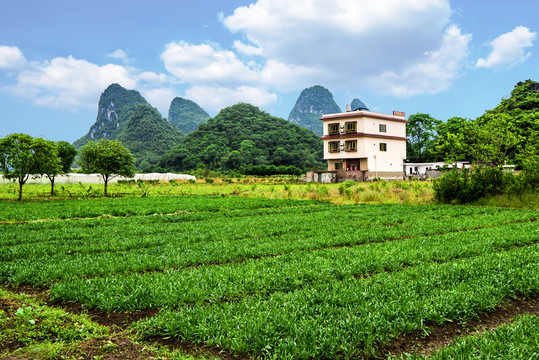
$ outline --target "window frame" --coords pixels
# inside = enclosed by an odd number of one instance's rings
[[[330,123],[332,124],[328,124],[328,134],[331,135],[336,135],[340,133],[340,124],[338,123]],[[333,128],[334,130],[331,129]]]
[[[357,140],[347,140],[349,141],[345,141],[345,151],[350,152],[356,152],[357,150]],[[353,143],[353,147],[352,145]]]
[[[379,143],[379,148],[381,152],[387,152],[387,143]]]
[[[340,171],[344,170],[344,164],[342,162],[338,162],[336,163],[335,164],[335,171]]]
[[[379,124],[379,132],[383,133],[387,133],[387,124]]]
[[[332,141],[328,142],[328,151],[329,153],[333,153],[340,152],[340,142],[338,141]]]
[[[357,133],[357,121],[351,121],[349,122],[345,122],[345,133]]]

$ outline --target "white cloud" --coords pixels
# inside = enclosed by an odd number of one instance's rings
[[[232,15],[225,18],[222,22],[233,32],[241,32],[270,59],[296,65],[309,66],[315,65],[335,71],[339,68],[346,71],[363,71],[367,72],[385,70],[389,67],[397,67],[415,60],[425,52],[434,50],[440,43],[443,31],[449,23],[451,11],[447,0],[278,0],[258,0],[255,4],[237,8]]]
[[[182,81],[192,83],[228,84],[235,83],[248,83],[256,80],[257,74],[244,63],[231,51],[215,49],[212,45],[206,44],[194,45],[181,41],[177,43],[169,43],[161,56],[168,71]]]
[[[167,87],[167,75],[150,72],[141,72],[136,69],[112,64],[108,64],[101,66],[70,56],[66,58],[60,57],[41,63],[34,62],[26,69],[18,73],[15,84],[6,85],[5,88],[22,97],[30,99],[34,104],[50,107],[62,107],[70,109],[75,109],[79,107],[95,108],[100,95],[110,84],[117,83],[128,89],[136,89],[142,92],[147,89],[153,89],[154,92],[163,87]]]
[[[4,46],[0,46],[0,69],[15,69],[20,68],[26,65],[26,60],[21,50],[17,47]]]
[[[157,88],[145,90],[141,92],[142,96],[153,106],[157,108],[163,117],[168,117],[168,112],[171,102],[177,95],[176,91],[171,88]]]
[[[277,95],[259,88],[244,86],[239,86],[235,88],[226,88],[214,86],[194,86],[186,91],[186,97],[194,101],[206,110],[216,112],[225,107],[233,105],[239,102],[249,103],[256,106],[262,107],[277,102]]]
[[[121,49],[118,49],[113,52],[106,55],[112,58],[121,60],[124,62],[129,62],[130,60],[128,56],[127,52]]]
[[[233,46],[238,52],[243,54],[252,56],[253,55],[263,55],[262,49],[259,48],[251,45],[246,44],[241,41],[238,40],[234,41]]]
[[[533,42],[537,36],[536,32],[531,32],[527,27],[519,26],[512,31],[501,35],[490,43],[492,50],[487,59],[479,58],[476,63],[476,67],[493,68],[510,67],[525,61],[530,56],[531,52],[525,52],[525,49],[533,46]]]
[[[281,90],[288,90],[318,83],[335,88],[350,87],[375,90],[400,96],[441,91],[450,86],[459,73],[468,54],[469,36],[450,23],[451,9],[448,0],[259,0],[254,4],[237,8],[232,15],[223,18],[223,24],[234,33],[241,33],[248,42],[235,42],[236,50],[249,54],[249,50],[256,49],[257,54],[263,54],[267,60],[256,70],[262,84]]]
[[[433,52],[427,53],[424,59],[408,67],[400,72],[388,71],[372,76],[368,79],[369,87],[383,93],[387,93],[403,97],[410,96],[426,92],[429,93],[435,93],[443,90],[449,87],[453,80],[459,76],[460,71],[463,66],[463,60],[468,56],[468,44],[471,40],[471,35],[462,34],[460,29],[456,26],[452,25],[445,32],[441,48]]]

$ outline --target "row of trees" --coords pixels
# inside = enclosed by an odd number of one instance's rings
[[[19,191],[18,200],[22,200],[23,186],[31,177],[37,177],[46,176],[51,182],[51,195],[54,195],[54,186],[56,177],[69,172],[78,153],[80,157],[79,163],[83,172],[88,174],[97,173],[102,177],[105,185],[105,196],[107,196],[107,185],[112,178],[118,175],[129,177],[134,176],[134,157],[119,141],[103,140],[95,143],[89,142],[78,152],[74,146],[65,141],[54,142],[49,140],[20,133],[15,133],[0,139],[0,170],[6,179],[16,181],[19,185]]]
[[[47,176],[51,183],[51,194],[54,194],[54,184],[56,176],[65,173],[69,171],[77,153],[76,149],[70,143],[63,141],[55,142],[40,138],[31,137],[30,135],[17,133],[10,135],[0,139],[0,170],[2,171],[4,178],[17,181],[19,185],[19,195],[18,199],[21,201],[23,186],[31,176]]]
[[[528,124],[525,129],[517,125],[514,117],[506,113],[488,113],[475,120],[454,117],[444,122],[433,118],[427,114],[420,114],[410,115],[407,127],[407,135],[409,139],[407,147],[407,157],[412,162],[426,162],[439,161],[454,162],[458,160],[466,160],[490,166],[500,166],[508,162],[514,163],[520,168],[524,168],[529,159],[539,150],[537,142],[539,135],[538,129],[533,130],[533,127],[537,128],[539,123],[539,116],[533,116],[534,125]]]

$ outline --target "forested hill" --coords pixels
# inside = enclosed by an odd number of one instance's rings
[[[321,117],[326,114],[337,113],[341,112],[340,107],[336,104],[330,91],[322,86],[317,85],[310,88],[304,89],[301,93],[294,107],[290,112],[288,120],[293,123],[300,125],[314,132],[320,136],[323,134],[323,126],[320,120]]]
[[[73,143],[76,148],[80,148],[89,141],[97,141],[103,139],[116,139],[123,130],[129,118],[132,114],[137,106],[141,104],[148,104],[146,100],[135,90],[128,90],[117,84],[111,84],[102,94],[99,101],[96,122],[90,128],[88,133]]]
[[[175,97],[171,103],[168,115],[168,121],[186,135],[194,131],[201,124],[207,121],[210,117],[210,115],[194,102],[190,100],[179,97]]]
[[[147,103],[142,105],[138,105],[128,120],[123,130],[117,139],[135,155],[136,163],[137,168],[141,170],[150,170],[152,165],[156,165],[162,155],[183,140],[184,136],[180,131],[163,119],[158,111]]]
[[[323,166],[323,148],[321,140],[315,133],[283,119],[272,116],[251,105],[241,103],[221,110],[216,117],[199,126],[197,130],[185,137],[184,141],[163,156],[160,162],[160,166],[166,169],[178,171],[195,169],[198,163],[202,163],[209,169],[237,169],[241,166],[262,165],[293,165],[303,169],[310,168],[314,166]]]

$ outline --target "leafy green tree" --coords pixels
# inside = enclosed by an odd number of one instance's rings
[[[432,160],[436,134],[435,130],[441,121],[434,118],[428,114],[419,113],[410,116],[406,128],[406,133],[408,138],[407,145],[407,158],[413,162],[423,162]]]
[[[466,142],[466,132],[469,121],[465,118],[455,117],[439,124],[436,128],[437,138],[431,152],[435,160],[441,160],[452,163],[460,160],[464,160],[469,158],[468,144]]]
[[[77,149],[67,141],[58,141],[57,144],[58,151],[58,155],[60,159],[62,168],[62,173],[66,174],[70,171],[74,161],[77,154]]]
[[[54,187],[56,176],[63,173],[61,158],[59,156],[59,152],[57,143],[41,138],[36,138],[34,141],[34,145],[36,157],[36,169],[35,171],[36,175],[46,175],[51,184],[51,196],[54,195]]]
[[[502,113],[497,114],[487,113],[475,121],[472,127],[468,127],[467,135],[469,143],[471,141],[471,147],[475,161],[486,165],[495,166],[493,167],[504,165],[509,154],[519,143],[520,139],[512,124],[510,115]]]
[[[104,195],[108,197],[107,190],[108,182],[116,176],[130,177],[134,176],[134,158],[130,151],[117,140],[101,140],[96,143],[89,142],[81,148],[80,155],[80,164],[83,170],[86,174],[95,173],[99,174],[102,178],[104,182]]]
[[[5,179],[18,181],[19,187],[19,193],[18,200],[22,200],[23,186],[32,175],[36,175],[40,172],[38,167],[39,159],[39,155],[36,148],[36,139],[29,135],[20,133],[15,133],[0,139],[0,169]]]
[[[61,174],[65,174],[69,172],[77,153],[76,147],[65,141],[60,141],[55,143],[49,142],[48,146],[45,146],[41,152],[41,157],[43,157],[39,164],[40,168],[40,172],[48,178],[51,184],[51,196],[54,195],[54,189],[56,177]]]

